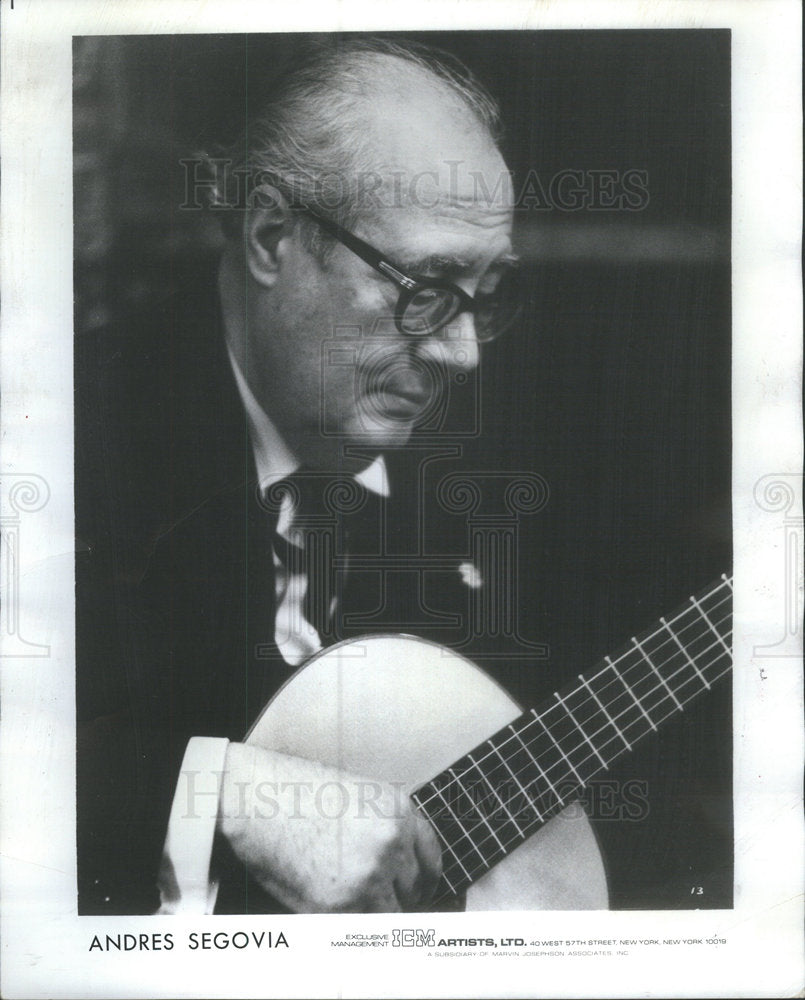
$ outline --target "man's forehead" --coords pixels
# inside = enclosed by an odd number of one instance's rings
[[[459,214],[468,210],[492,216],[502,211],[511,211],[513,200],[513,187],[512,176],[499,152],[491,144],[485,149],[459,148],[446,148],[444,143],[418,147],[406,161],[386,158],[374,176],[373,181],[384,204],[402,207],[437,208],[446,213],[454,212]]]
[[[471,163],[457,160],[444,164],[439,171],[436,167],[418,172],[403,171],[385,172],[377,176],[377,202],[383,207],[435,211],[447,218],[454,217],[459,218],[469,214],[477,218],[479,223],[493,225],[513,210],[513,184],[510,172],[501,165],[500,169],[493,171],[474,170]]]
[[[501,154],[487,128],[477,116],[441,83],[418,73],[400,78],[389,77],[382,82],[372,102],[366,106],[363,122],[363,139],[368,153],[377,166],[384,187],[392,187],[400,200],[407,197],[414,201],[462,205],[474,201],[502,204],[510,197],[511,179]]]
[[[507,209],[492,210],[487,207],[478,211],[467,204],[448,208],[444,205],[428,208],[416,206],[387,210],[378,218],[376,231],[379,242],[402,268],[422,273],[435,272],[468,273],[496,262],[504,263],[513,257],[511,250],[511,211]]]
[[[398,262],[421,262],[432,254],[452,257],[454,271],[468,270],[482,260],[488,260],[490,246],[495,254],[508,252],[513,212],[513,185],[511,175],[497,149],[484,137],[483,141],[466,143],[464,155],[437,155],[433,149],[416,149],[406,166],[398,161],[386,162],[367,186],[363,200],[373,223],[371,227],[381,241],[379,245],[394,249]]]
[[[393,71],[377,81],[372,101],[366,103],[362,126],[362,151],[375,168],[365,176],[358,192],[359,212],[366,218],[374,217],[371,228],[385,246],[411,261],[421,261],[431,256],[452,257],[456,271],[489,259],[489,252],[506,253],[513,206],[513,181],[492,135],[476,113],[432,76],[394,66]]]

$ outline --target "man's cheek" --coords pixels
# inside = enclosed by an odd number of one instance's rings
[[[321,431],[324,436],[339,435],[351,430],[358,411],[358,399],[355,372],[351,365],[343,363],[344,359],[331,354],[328,365],[321,367],[321,381],[318,394],[318,413]]]

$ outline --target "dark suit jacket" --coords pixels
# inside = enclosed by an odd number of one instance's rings
[[[274,580],[271,553],[273,523],[255,487],[253,457],[245,420],[223,341],[213,281],[204,290],[168,298],[129,323],[82,340],[76,346],[77,586],[78,813],[79,905],[81,913],[152,912],[158,904],[154,883],[176,777],[187,741],[193,734],[241,739],[264,704],[292,672],[274,646]],[[415,447],[385,456],[394,493],[384,513],[388,525],[384,546],[421,564],[432,538],[442,559],[424,575],[401,570],[386,588],[390,601],[370,627],[337,628],[332,640],[384,629],[417,631],[437,641],[460,642],[473,596],[457,570],[468,549],[466,519],[461,514],[424,526],[417,521],[418,493],[433,486],[421,479],[423,452]],[[449,447],[443,463],[429,463],[439,477],[456,462]],[[479,636],[463,650],[482,654],[484,637]]]
[[[76,345],[76,508],[79,912],[149,912],[156,907],[154,880],[171,794],[186,738],[193,734],[228,735],[247,719],[246,706],[237,702],[243,686],[218,684],[215,698],[207,698],[216,679],[214,657],[232,658],[228,643],[247,613],[234,597],[244,591],[244,519],[228,517],[220,506],[239,492],[247,498],[251,471],[248,439],[234,385],[221,376],[226,363],[212,279],[206,293],[181,302],[172,296],[130,322],[79,339]],[[200,658],[198,622],[208,616],[227,623],[225,630],[211,629],[213,647]],[[189,532],[194,510],[198,518],[217,520],[206,536]],[[222,599],[202,596],[203,582],[218,586]],[[183,572],[171,581],[170,564],[184,559]],[[234,674],[247,667],[241,659],[232,668]],[[224,613],[228,606],[238,615],[236,621]]]
[[[152,912],[159,903],[154,883],[176,778],[187,739],[195,734],[241,739],[263,705],[292,672],[274,647],[274,584],[270,553],[272,525],[254,487],[253,455],[242,408],[224,346],[213,277],[157,303],[147,313],[94,334],[79,335],[76,344],[76,535],[79,913]],[[490,525],[523,527],[529,516],[512,519],[500,504],[507,480],[485,473],[472,477],[499,494],[472,515],[458,486],[446,503],[437,486],[460,468],[495,470],[490,454],[473,463],[470,446],[452,447],[447,433],[435,441],[417,437],[407,448],[386,455],[393,490],[387,516],[390,549],[416,568],[434,552],[445,559],[425,574],[401,574],[390,589],[398,598],[370,628],[412,631],[456,647],[478,661],[527,706],[537,703],[631,633],[685,596],[675,583],[649,618],[633,607],[647,578],[655,591],[679,560],[678,519],[663,534],[652,526],[658,508],[624,497],[617,506],[603,507],[592,471],[596,454],[565,456],[549,476],[551,505],[529,537],[505,535],[518,564],[500,564],[516,629],[474,620],[472,596],[456,569]],[[651,807],[638,824],[625,816],[602,815],[596,825],[609,862],[614,900],[625,906],[690,906],[690,886],[706,879],[709,894],[695,905],[730,906],[729,687],[709,707],[691,710],[615,776],[645,782]],[[720,562],[692,582],[700,586],[725,567]],[[663,475],[677,483],[678,461]],[[542,639],[549,639],[550,657],[543,659]],[[513,652],[509,661],[491,653]]]

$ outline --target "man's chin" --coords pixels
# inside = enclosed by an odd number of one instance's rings
[[[406,444],[410,438],[416,425],[416,420],[410,417],[406,418],[372,414],[371,418],[364,416],[351,420],[344,429],[344,438],[351,443],[358,443],[371,446],[379,450],[390,447],[400,446]]]

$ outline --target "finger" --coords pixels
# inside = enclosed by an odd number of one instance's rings
[[[431,899],[440,879],[442,872],[442,852],[438,841],[434,832],[425,820],[417,816],[415,831],[414,850],[418,863],[419,876],[418,881],[418,898],[414,901],[418,905],[427,904]]]
[[[430,900],[438,883],[431,875],[418,868],[412,881],[406,883],[401,876],[395,878],[394,889],[402,910],[406,912],[421,912],[427,909]]]
[[[442,851],[436,835],[429,822],[420,816],[415,816],[414,837],[414,848],[422,868],[437,881],[442,873]]]
[[[361,908],[360,912],[375,912],[379,913],[388,912],[401,912],[406,908],[398,896],[393,883],[386,883],[382,891],[372,895],[366,900],[365,906]]]
[[[393,889],[402,909],[408,911],[416,909],[421,899],[423,887],[423,871],[415,849],[415,841],[412,840],[401,852],[394,869]]]

